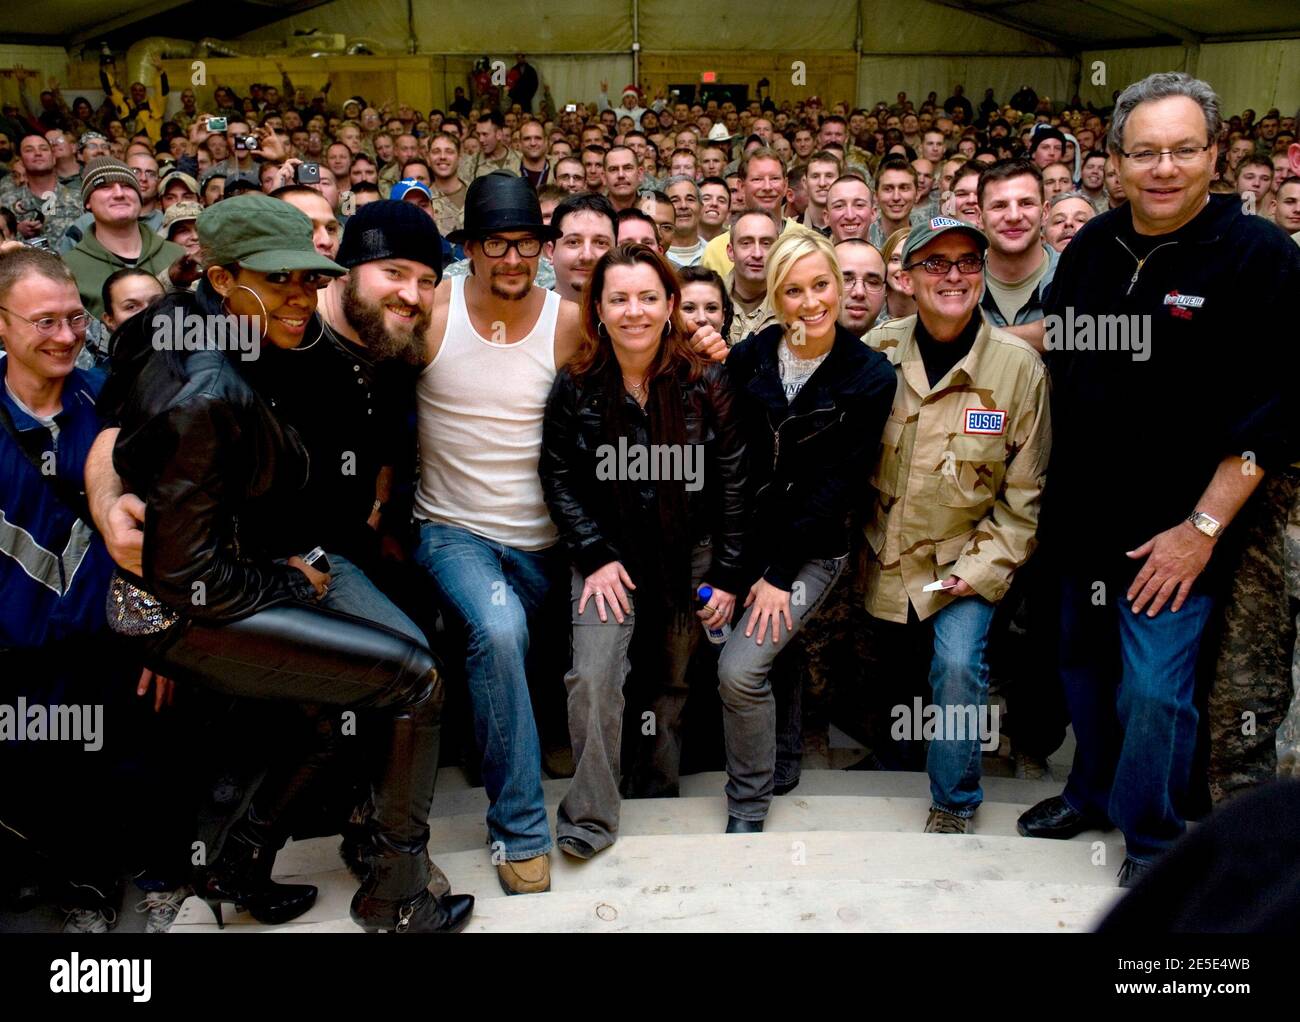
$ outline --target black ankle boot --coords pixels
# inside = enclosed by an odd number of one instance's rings
[[[275,856],[283,842],[274,840],[267,825],[257,823],[251,811],[231,828],[217,863],[196,878],[195,889],[214,914],[219,928],[225,928],[221,906],[223,902],[234,902],[238,911],[246,910],[259,922],[271,925],[287,922],[300,916],[314,905],[318,892],[314,885],[275,884],[270,878]]]
[[[350,915],[354,922],[369,932],[423,933],[442,932],[459,932],[467,924],[472,913],[474,898],[468,895],[446,895],[438,898],[428,888],[431,875],[429,860],[425,852],[409,853],[395,849],[377,834],[365,858],[369,868],[367,877],[351,902]]]

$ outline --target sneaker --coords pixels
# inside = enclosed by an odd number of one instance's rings
[[[968,834],[970,829],[970,819],[961,817],[937,808],[931,808],[924,829],[924,833],[948,834]]]
[[[96,909],[76,908],[68,908],[62,933],[106,933],[116,925],[117,915],[113,909],[105,907]]]
[[[184,901],[195,892],[188,885],[173,890],[167,890],[147,893],[145,898],[136,905],[135,912],[140,913],[148,913],[148,918],[145,933],[164,933],[169,931]]]

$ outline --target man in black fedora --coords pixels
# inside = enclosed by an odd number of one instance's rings
[[[446,278],[437,288],[425,350],[426,366],[417,385],[420,474],[414,506],[421,532],[415,560],[430,573],[444,610],[463,630],[468,642],[467,675],[484,783],[490,802],[487,818],[492,859],[506,894],[538,893],[550,889],[549,854],[552,844],[541,781],[541,750],[525,670],[532,625],[537,625],[554,581],[567,596],[567,564],[543,498],[538,470],[544,410],[556,374],[577,352],[582,330],[578,305],[534,283],[543,244],[560,233],[543,222],[536,192],[518,175],[494,172],[472,182],[467,193],[463,228],[448,234],[451,242],[463,244],[471,265],[469,275]],[[698,350],[725,357],[725,341],[709,327],[693,338]]]
[[[537,468],[544,408],[557,369],[577,350],[579,308],[534,284],[541,248],[558,233],[543,223],[535,191],[518,175],[492,173],[472,181],[466,197],[463,228],[448,234],[449,241],[463,245],[471,265],[468,275],[449,277],[437,289],[425,351],[427,365],[417,384],[420,473],[414,511],[420,528],[416,559],[432,578],[445,614],[461,627],[468,643],[467,676],[483,780],[490,802],[487,818],[492,859],[507,894],[548,891],[551,840],[541,781],[541,753],[525,670],[530,621],[536,620],[561,566],[556,532],[544,504]]]

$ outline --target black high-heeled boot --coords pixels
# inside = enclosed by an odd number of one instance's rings
[[[220,904],[233,901],[238,911],[247,910],[257,921],[271,925],[287,922],[307,912],[316,902],[316,886],[272,883],[271,878],[275,857],[286,841],[292,825],[292,811],[334,757],[338,735],[333,716],[321,714],[316,707],[302,707],[307,720],[307,746],[303,749],[292,748],[286,758],[274,766],[260,785],[245,816],[231,827],[216,864],[195,878],[194,888],[213,913],[220,929],[225,927]]]
[[[224,929],[222,902],[234,902],[237,911],[248,911],[258,922],[274,925],[290,921],[308,911],[315,903],[318,892],[316,886],[274,883],[270,878],[275,856],[284,841],[272,838],[271,828],[257,820],[251,810],[230,829],[217,863],[196,878],[195,890],[213,913],[219,928]]]
[[[368,932],[424,933],[441,932],[458,932],[464,928],[473,913],[474,897],[469,895],[436,896],[427,888],[430,881],[429,860],[423,852],[410,852],[395,849],[380,835],[376,834],[366,859],[369,869],[367,878],[352,900],[350,907],[351,919]]]
[[[428,889],[434,872],[427,852],[429,815],[439,757],[442,684],[435,667],[427,676],[425,691],[392,718],[384,772],[374,790],[371,840],[362,857],[368,872],[350,907],[351,919],[369,932],[458,932],[467,924],[475,902],[472,896],[448,894],[439,898]]]

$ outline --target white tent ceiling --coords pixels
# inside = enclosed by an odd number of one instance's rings
[[[1217,0],[928,0],[1043,39],[1071,52],[1106,47],[1179,43],[1183,45],[1284,36],[1300,37],[1300,11],[1295,0],[1256,0],[1235,4]],[[304,12],[311,23],[329,31],[334,15],[355,4],[349,0],[223,0],[220,19],[212,18],[212,4],[193,0],[42,0],[37,19],[29,6],[13,2],[0,11],[0,42],[39,42],[73,46],[107,37],[114,41],[154,34],[233,37]],[[590,34],[585,22],[604,22],[630,49],[633,2],[567,0],[533,5],[530,19],[523,24],[496,18],[486,22],[480,0],[441,0],[437,4],[413,3],[414,21],[453,27],[445,34],[457,37],[456,26],[478,35],[504,32],[537,53],[574,48],[565,39]],[[679,10],[704,10],[723,28],[710,43],[725,49],[743,45],[750,28],[762,21],[756,8],[767,6],[796,38],[851,30],[856,7],[862,7],[865,42],[870,40],[871,20],[885,5],[866,0],[805,0],[797,5],[756,3],[752,0],[717,0],[713,4],[676,0]],[[399,17],[405,29],[407,0],[367,0],[366,6],[381,22]],[[673,38],[673,22],[643,17],[642,31]],[[436,29],[430,38],[416,32],[423,50],[442,50]],[[960,48],[959,38],[935,40],[940,49]],[[641,8],[665,7],[663,0],[639,0]],[[889,4],[905,12],[914,4]]]

